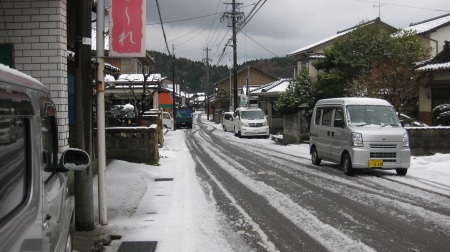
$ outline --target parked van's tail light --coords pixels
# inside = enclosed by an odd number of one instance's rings
[[[352,132],[352,146],[356,146],[361,147],[363,146],[363,138],[361,133],[358,133]]]
[[[404,133],[403,136],[403,147],[409,147],[409,138],[407,133]]]

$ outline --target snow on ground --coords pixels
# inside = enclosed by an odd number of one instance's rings
[[[213,197],[204,193],[202,186],[197,180],[195,170],[195,164],[186,146],[184,136],[184,130],[167,131],[165,139],[165,146],[160,149],[160,166],[133,163],[117,160],[112,160],[107,164],[107,169],[108,225],[96,228],[109,234],[121,234],[123,239],[114,241],[110,246],[106,247],[106,251],[116,251],[122,241],[158,241],[157,252],[174,251],[250,251],[246,244],[227,225],[224,218],[217,209]],[[437,154],[432,156],[412,157],[410,169],[405,177],[395,176],[395,171],[380,171],[383,177],[450,196],[450,154]],[[269,139],[245,139],[257,142],[271,148],[287,153],[309,158],[308,145],[306,144],[284,146]],[[94,178],[94,199],[97,199],[97,182]],[[210,126],[221,130],[221,125],[213,123],[205,122]],[[174,181],[155,181],[155,179],[169,179]],[[96,200],[94,209],[98,209]],[[233,134],[227,131],[222,134]],[[233,240],[232,244],[227,241]]]

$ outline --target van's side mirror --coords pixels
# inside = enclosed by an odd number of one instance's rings
[[[64,169],[71,170],[83,170],[89,166],[90,164],[90,158],[88,154],[84,151],[79,149],[69,149],[65,151],[64,151],[61,157],[59,167]]]

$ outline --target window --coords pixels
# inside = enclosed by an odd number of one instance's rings
[[[320,125],[320,120],[322,112],[322,108],[317,108],[316,110],[315,121],[315,125]]]
[[[55,114],[55,108],[53,103],[49,100],[44,99],[41,103],[41,122],[42,136],[41,140],[42,146],[42,161],[41,166],[44,170],[44,181],[48,179],[52,174],[52,173],[57,166],[57,152],[58,148],[57,137],[57,130]]]
[[[29,137],[28,134],[30,127],[30,122],[28,118],[33,114],[33,110],[29,98],[22,94],[0,90],[0,207],[0,225],[3,220],[17,209],[25,205],[29,194],[29,184],[28,179],[31,173],[28,165],[27,155],[30,151]]]
[[[333,108],[325,108],[323,109],[322,124],[324,126],[331,126],[333,110]]]

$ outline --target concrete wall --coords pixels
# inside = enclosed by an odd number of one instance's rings
[[[132,127],[128,128],[124,127],[116,128],[106,128],[106,159],[112,159],[125,160],[125,161],[137,163],[145,163],[154,165],[159,163],[158,134],[158,130],[155,124],[150,127]]]
[[[412,127],[407,129],[409,135],[410,147],[412,155],[429,155],[437,153],[450,153],[450,127]]]

